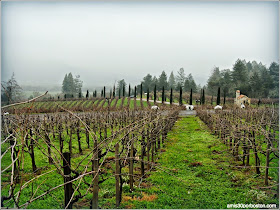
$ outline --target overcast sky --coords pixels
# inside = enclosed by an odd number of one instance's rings
[[[17,80],[21,84],[61,84],[65,74],[71,71],[73,75],[79,74],[84,82],[84,86],[106,85],[113,84],[115,80],[125,79],[129,83],[136,84],[148,73],[158,76],[163,70],[169,75],[172,71],[177,72],[182,66],[187,74],[192,73],[197,83],[204,85],[214,66],[231,69],[234,62],[239,58],[261,62],[268,67],[272,61],[278,62],[279,32],[279,2],[179,2],[119,2],[114,2],[21,2],[2,2],[2,27],[1,80],[8,80],[14,71]]]

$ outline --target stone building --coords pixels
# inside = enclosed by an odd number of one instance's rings
[[[248,105],[250,105],[250,98],[248,96],[244,95],[240,95],[240,90],[236,90],[236,98],[234,99],[234,103],[239,106],[241,106],[241,104]]]

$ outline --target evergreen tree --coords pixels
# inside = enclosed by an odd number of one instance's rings
[[[171,89],[172,87],[174,90],[176,83],[175,78],[173,72],[174,71],[172,71],[169,77],[168,83],[168,87]]]
[[[158,80],[155,75],[152,80],[152,87],[157,86],[158,86]]]
[[[89,95],[89,91],[87,90],[86,97],[88,100]]]
[[[184,90],[187,91],[191,89],[193,89],[193,92],[197,92],[197,86],[192,75],[193,74],[189,74],[187,78],[185,79],[184,86]]]
[[[247,80],[246,67],[243,62],[239,59],[238,59],[234,65],[233,67],[233,71],[231,77],[232,75],[233,82],[238,88],[241,84],[246,82]]]
[[[117,90],[118,92],[121,91],[121,94],[119,94],[124,96],[124,92],[126,85],[126,83],[124,79],[120,80],[119,80],[117,84]]]
[[[179,100],[179,105],[180,105],[184,104],[182,102],[182,87],[180,87],[180,91]]]
[[[106,97],[106,92],[105,85],[103,90],[104,98]]]
[[[177,83],[175,89],[176,91],[180,91],[181,86],[180,83]]]
[[[262,89],[261,80],[259,75],[258,72],[253,72],[253,74],[250,78],[249,82],[251,91],[251,93],[250,93],[252,97],[256,97],[260,96],[260,93]]]
[[[137,89],[135,85],[134,92],[134,96],[136,99],[137,95],[137,90],[135,89]]]
[[[6,82],[2,82],[1,91],[1,103],[5,104],[9,104],[13,103],[22,99],[22,89],[18,84],[15,78],[15,74],[13,73],[10,79]]]
[[[152,84],[153,80],[152,79],[152,75],[148,74],[143,78],[142,85],[143,83],[143,88],[144,92],[147,92],[148,89],[152,89],[153,85]]]
[[[125,85],[123,85],[123,97],[125,97]]]
[[[147,90],[147,103],[149,100],[149,87]]]
[[[165,89],[168,89],[167,75],[166,75],[165,71],[162,71],[161,75],[159,77],[158,81],[158,85],[159,87],[163,87],[164,85]]]
[[[186,78],[185,75],[184,69],[183,68],[179,68],[181,69],[177,72],[176,81],[177,85],[179,83],[181,87],[184,85],[184,82]]]
[[[131,87],[129,83],[129,85],[128,96],[132,95],[131,94]]]
[[[212,71],[212,73],[210,77],[208,78],[207,85],[207,89],[210,94],[216,94],[216,91],[218,87],[220,87],[221,80],[221,76],[220,71],[218,67],[215,67]]]

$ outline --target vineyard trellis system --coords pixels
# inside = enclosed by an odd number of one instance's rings
[[[128,183],[131,193],[135,187],[140,185],[156,163],[155,162],[156,153],[163,147],[168,131],[172,128],[178,117],[179,109],[173,107],[166,110],[133,110],[125,109],[121,111],[100,111],[80,113],[60,113],[33,115],[12,115],[2,117],[2,140],[1,144],[2,182],[2,188],[1,207],[9,207],[26,208],[40,199],[44,199],[51,196],[54,203],[58,198],[51,193],[58,191],[62,193],[64,202],[58,204],[64,208],[72,208],[74,203],[82,199],[87,195],[91,195],[91,208],[99,208],[99,190],[102,184],[114,180],[116,203],[116,207],[120,206],[124,182]],[[57,176],[59,180],[49,180],[51,176]],[[52,186],[49,182],[55,182]]]
[[[220,111],[215,112],[201,109],[197,110],[197,114],[200,118],[214,133],[222,139],[223,143],[227,145],[229,151],[237,161],[241,161],[241,165],[232,166],[230,167],[250,168],[254,168],[256,174],[260,175],[264,172],[264,181],[265,185],[269,185],[269,179],[273,179],[269,175],[269,171],[272,170],[277,171],[274,178],[278,181],[279,171],[279,167],[278,163],[279,159],[279,110],[272,108],[267,108],[263,109],[236,109]],[[272,188],[276,186],[277,194],[279,191],[279,182],[271,186]],[[251,160],[252,156],[254,160]]]

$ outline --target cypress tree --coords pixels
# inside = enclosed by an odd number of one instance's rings
[[[142,89],[142,84],[141,82],[140,89],[140,98],[142,101],[142,94],[143,90]]]
[[[79,93],[79,97],[80,99],[82,95],[80,91]]]
[[[217,97],[217,101],[216,105],[220,105],[220,86],[218,89]]]
[[[89,91],[87,89],[86,98],[90,97],[89,96]]]
[[[179,101],[179,105],[182,105],[182,87],[180,85],[180,92]]]
[[[101,97],[103,97],[103,90],[101,90]]]
[[[119,87],[119,90],[118,95],[120,99],[121,96],[121,89]]]
[[[104,87],[104,92],[103,90],[104,97],[105,99],[106,95],[105,86]]]
[[[202,90],[201,88],[200,95],[200,106],[202,103]]]
[[[123,85],[123,97],[125,97],[125,85]]]
[[[97,91],[95,89],[95,97],[97,97]]]
[[[191,88],[190,97],[190,102],[189,102],[191,106],[192,104],[192,90]]]
[[[205,93],[203,88],[202,93],[202,103],[204,106],[205,102]]]
[[[223,104],[225,105],[226,101],[226,92],[224,90],[224,100]]]
[[[67,97],[65,93],[64,95],[64,99],[68,98]]]
[[[128,96],[132,95],[131,94],[131,88],[129,83],[129,85]]]
[[[112,96],[112,89],[110,89],[110,100]]]
[[[113,91],[113,98],[115,98],[115,86],[114,84]]]
[[[164,93],[165,89],[164,91],[164,85],[162,88],[162,104],[164,104],[165,94]]]
[[[171,87],[170,98],[170,105],[172,105],[173,99],[173,89]]]
[[[136,87],[135,85],[134,92],[134,96],[136,99],[137,95],[137,92]]]
[[[213,96],[212,94],[211,101],[211,105],[213,105]]]
[[[147,90],[147,103],[149,100],[149,87]]]
[[[154,103],[156,103],[156,86],[155,84],[154,91]]]

